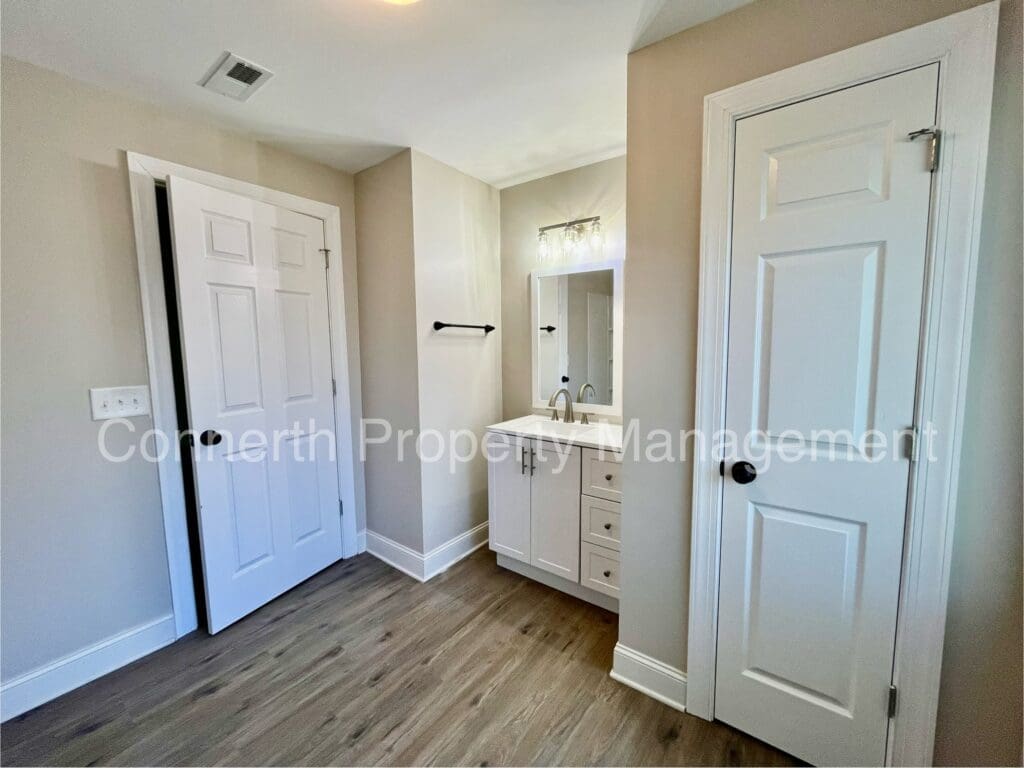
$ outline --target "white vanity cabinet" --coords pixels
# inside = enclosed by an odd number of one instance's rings
[[[530,514],[532,477],[529,473],[529,459],[533,441],[502,434],[488,433],[487,438],[489,456],[488,471],[489,530],[490,548],[496,552],[526,563],[530,563],[531,551],[531,518]]]
[[[530,563],[534,566],[574,582],[578,582],[580,569],[579,544],[579,481],[581,461],[581,448],[575,447],[556,449],[553,443],[533,441],[531,458],[533,470],[530,504],[531,552]]]
[[[561,446],[535,439],[489,434],[489,525],[490,547],[496,552],[569,580],[579,581],[579,483],[581,460],[581,448]]]
[[[615,611],[619,591],[621,468],[621,454],[611,450],[554,442],[537,437],[493,431],[487,433],[489,465],[489,547],[499,555],[498,564],[578,597]],[[528,422],[525,426],[546,435],[549,431],[574,429],[596,441],[592,427]]]

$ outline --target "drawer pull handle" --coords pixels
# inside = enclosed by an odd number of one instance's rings
[[[602,572],[605,578],[610,578],[611,576],[611,572],[610,570],[606,570]]]
[[[607,482],[611,482],[613,478],[613,475],[611,474],[606,474],[604,477]]]
[[[610,523],[605,523],[603,527],[604,527],[605,530],[610,531],[612,527],[612,524]]]

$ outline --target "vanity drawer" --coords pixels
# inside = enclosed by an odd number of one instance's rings
[[[616,502],[621,501],[621,455],[607,451],[586,448],[583,452],[582,485],[581,492],[586,495],[593,496]]]
[[[582,495],[581,500],[581,539],[586,542],[617,551],[620,551],[620,524],[621,516],[619,503]]]
[[[581,585],[615,598],[619,598],[619,580],[620,568],[619,553],[613,550],[591,544],[587,542],[581,542],[581,568],[580,581]]]

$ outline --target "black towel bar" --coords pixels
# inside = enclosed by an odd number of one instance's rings
[[[447,323],[439,321],[434,321],[433,325],[434,331],[439,331],[445,328],[456,328],[479,329],[483,330],[485,335],[496,329],[493,325],[488,324],[482,325],[451,323]]]

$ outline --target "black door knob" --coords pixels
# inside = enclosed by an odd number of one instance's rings
[[[218,432],[214,430],[204,430],[200,436],[200,441],[203,446],[218,445],[222,440],[222,435]]]
[[[750,462],[742,461],[733,465],[731,469],[731,474],[734,480],[740,484],[748,484],[754,481],[758,475],[756,469]]]

